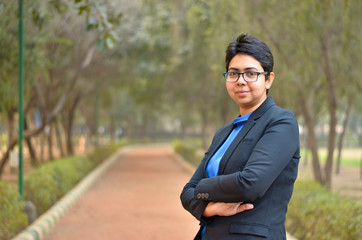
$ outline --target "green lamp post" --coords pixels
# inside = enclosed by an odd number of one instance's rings
[[[24,118],[23,100],[24,96],[24,34],[23,11],[23,0],[19,0],[19,110],[18,108],[19,116],[19,143],[18,141],[19,149],[19,178],[18,176],[19,192],[20,199],[22,202],[23,198],[23,153],[22,144],[23,140]]]

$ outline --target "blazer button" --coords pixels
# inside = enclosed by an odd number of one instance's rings
[[[208,199],[209,198],[209,194],[207,193],[205,193],[205,198]]]
[[[200,193],[199,194],[198,192],[197,197],[199,200],[202,196],[202,194]]]

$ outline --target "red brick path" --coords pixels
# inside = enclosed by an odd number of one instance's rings
[[[183,240],[192,239],[198,228],[198,222],[187,212],[183,209],[179,199],[180,192],[185,183],[189,180],[190,176],[176,161],[171,149],[166,146],[143,146],[128,150],[119,159],[71,208],[59,221],[54,230],[43,239],[48,240],[78,239],[91,240],[161,240],[178,239]]]

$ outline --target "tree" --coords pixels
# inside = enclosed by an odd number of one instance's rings
[[[276,49],[286,67],[286,72],[290,72],[289,76],[293,81],[296,90],[296,94],[308,131],[308,141],[309,147],[312,153],[314,178],[329,188],[331,181],[331,175],[333,163],[333,151],[334,153],[337,120],[336,116],[337,110],[336,100],[342,95],[335,87],[338,65],[339,67],[341,57],[337,55],[342,53],[344,58],[351,58],[343,51],[349,44],[341,39],[345,38],[339,33],[345,31],[355,31],[342,24],[344,23],[338,19],[347,17],[349,8],[356,4],[358,5],[357,1],[347,1],[343,2],[335,1],[323,1],[319,2],[309,1],[288,1],[288,3],[281,5],[274,1],[268,1],[268,4],[264,4],[265,11],[272,10],[268,13],[277,12],[281,13],[272,19],[278,22],[282,22],[282,19],[290,19],[292,24],[284,24],[283,28],[279,28],[270,21],[266,24],[267,13],[258,16],[258,20]],[[317,138],[314,130],[319,110],[328,111],[329,121],[328,152],[327,160],[322,173],[321,169],[318,154]],[[315,106],[328,106],[326,110],[320,108]],[[354,12],[353,16],[348,16],[354,18],[358,16]],[[278,35],[284,38],[277,38]],[[338,79],[339,82],[345,79]],[[324,104],[323,99],[327,100]],[[289,43],[295,43],[295,45]]]
[[[29,78],[35,80],[31,85],[35,86],[39,105],[42,109],[43,119],[42,124],[36,128],[28,129],[24,134],[24,138],[28,139],[42,132],[46,125],[50,124],[57,115],[61,112],[70,93],[79,78],[82,70],[89,65],[95,48],[91,47],[82,62],[81,62],[66,86],[62,94],[45,94],[41,92],[39,79],[46,80],[52,79],[54,72],[50,67],[48,74],[44,74],[44,71],[48,67],[44,61],[31,61],[29,65],[38,72],[43,74],[29,74]],[[32,21],[29,27],[32,31],[38,31],[38,36],[44,37],[37,39],[31,39],[30,51],[36,48],[40,51],[33,55],[32,54],[26,55],[27,60],[33,60],[34,56],[38,56],[45,53],[43,46],[48,44],[49,47],[63,45],[58,43],[52,42],[52,40],[62,40],[61,38],[55,39],[48,38],[46,31],[42,31],[46,22],[55,19],[50,17],[53,13],[63,14],[73,11],[73,8],[68,8],[70,3],[61,1],[53,1],[48,4],[40,1],[35,0],[27,3],[32,5],[25,6],[28,10],[25,18],[29,20],[31,16]],[[94,1],[83,0],[74,0],[74,6],[79,12],[74,14],[86,14],[87,30],[96,30],[99,32],[97,46],[101,49],[104,47],[112,47],[115,40],[115,36],[112,30],[112,24],[118,24],[121,15],[116,15],[108,12],[106,5],[98,3]],[[9,143],[6,151],[3,155],[0,162],[0,175],[9,156],[10,151],[14,148],[18,141],[13,134],[9,134]],[[5,95],[9,97],[3,102],[8,102],[7,109],[16,109],[16,102],[13,95]],[[14,19],[13,15],[4,15],[5,19],[5,29],[14,28],[14,24],[10,24]],[[10,72],[16,72],[14,65],[10,65],[9,70],[5,71],[6,77],[10,79],[16,76]],[[0,5],[15,11],[15,3],[10,3]],[[51,106],[47,105],[49,102],[44,100],[44,96],[48,96],[48,100],[52,97]],[[34,102],[28,100],[28,109],[32,108]],[[10,64],[0,65],[0,67],[5,68]],[[41,86],[51,86],[51,80],[49,85],[45,84]],[[9,133],[13,131],[10,125]],[[50,7],[55,10],[47,10]],[[9,112],[12,115],[13,110]],[[50,93],[55,91],[47,91]],[[2,35],[6,33],[1,32]],[[54,90],[54,88],[49,89]]]

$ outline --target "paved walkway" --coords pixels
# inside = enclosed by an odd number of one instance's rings
[[[182,207],[179,196],[184,185],[190,178],[190,174],[176,161],[171,148],[164,146],[144,146],[135,148],[131,148],[122,155],[105,173],[71,208],[59,221],[53,231],[43,239],[48,240],[81,239],[92,240],[147,240],[192,239],[198,228],[198,222],[186,211]]]

